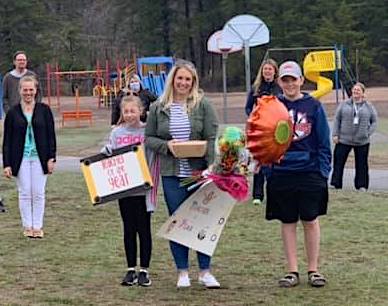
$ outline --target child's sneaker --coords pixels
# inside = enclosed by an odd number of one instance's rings
[[[149,274],[147,270],[143,269],[141,269],[138,275],[138,285],[146,287],[151,286],[152,283],[150,279],[149,278]]]
[[[126,286],[131,286],[137,283],[138,280],[137,275],[135,269],[131,268],[132,269],[129,269],[127,273],[123,279],[121,283],[121,285]]]
[[[261,205],[263,202],[261,199],[257,198],[255,199],[254,199],[252,203],[255,205]]]
[[[215,289],[220,288],[220,284],[216,279],[210,272],[206,272],[203,276],[199,276],[198,281],[201,284],[205,286],[210,289]]]

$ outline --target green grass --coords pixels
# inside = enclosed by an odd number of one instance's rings
[[[388,118],[378,118],[378,122],[377,131],[383,134],[388,135]]]
[[[239,205],[235,207],[222,235],[213,260],[213,271],[224,288],[219,290],[205,290],[195,283],[197,265],[195,257],[191,255],[193,286],[187,290],[175,289],[176,275],[167,241],[154,235],[153,255],[150,269],[153,285],[149,288],[126,288],[118,285],[125,271],[125,262],[119,213],[116,204],[111,203],[98,207],[91,206],[81,174],[59,173],[49,176],[45,222],[46,237],[42,240],[32,240],[22,237],[15,184],[11,181],[1,180],[0,192],[7,200],[9,213],[0,215],[0,305],[210,305],[386,305],[388,281],[388,251],[386,244],[388,233],[388,216],[385,212],[387,194],[377,193],[332,192],[328,216],[322,218],[321,270],[328,278],[328,285],[321,289],[310,288],[306,282],[306,264],[304,260],[302,231],[299,227],[301,286],[290,289],[277,288],[277,280],[284,272],[284,259],[281,246],[279,222],[265,222],[263,206]],[[167,213],[162,199],[159,208],[153,217],[152,224],[154,234],[166,219]]]
[[[93,154],[99,151],[102,146],[101,143],[109,134],[111,130],[109,126],[105,122],[96,124],[91,127],[69,128],[59,128],[56,130],[58,150],[57,154],[60,155],[77,156],[81,156],[89,154]]]

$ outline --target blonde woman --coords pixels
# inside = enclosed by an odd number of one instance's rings
[[[277,96],[283,92],[277,82],[278,74],[278,65],[274,59],[268,58],[262,62],[251,90],[248,95],[245,108],[246,114],[248,117],[252,111],[255,107],[258,99],[262,96],[267,95],[273,95]],[[258,205],[264,202],[264,189],[265,177],[263,172],[263,168],[261,168],[260,171],[253,176],[253,204]]]
[[[32,238],[43,238],[43,221],[45,205],[45,187],[47,178],[47,174],[51,174],[54,169],[56,154],[56,140],[53,115],[48,105],[35,102],[38,82],[33,76],[23,76],[19,83],[19,90],[21,98],[21,102],[10,109],[6,116],[4,124],[3,153],[3,160],[4,174],[7,178],[16,177],[19,197],[19,205],[22,222],[24,230],[23,235]]]
[[[206,169],[214,160],[214,145],[218,127],[218,123],[214,109],[199,88],[199,82],[196,69],[190,62],[180,61],[173,67],[168,76],[165,88],[160,100],[152,105],[148,117],[145,134],[146,138],[145,142],[147,146],[158,154],[160,159],[162,181],[165,199],[170,215],[174,213],[184,201],[194,191],[188,191],[186,186],[182,187],[180,183],[183,178],[191,176],[193,171]],[[170,246],[178,272],[177,288],[187,287],[191,285],[188,271],[189,267],[188,262],[189,249],[185,246],[171,241]],[[176,158],[173,147],[174,142],[185,141],[187,140],[207,140],[208,144],[207,151],[203,158],[187,159]],[[200,271],[198,281],[208,288],[217,288],[221,285],[210,272],[210,264],[211,258],[207,255],[197,252]]]

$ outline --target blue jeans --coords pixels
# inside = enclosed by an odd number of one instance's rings
[[[187,186],[180,186],[180,178],[175,176],[163,176],[162,179],[165,201],[166,201],[170,217],[179,207],[195,190],[191,191],[187,191]],[[176,242],[170,241],[170,247],[176,266],[178,270],[187,270],[189,267],[188,259],[189,255],[189,248]],[[210,268],[211,257],[203,253],[197,252],[198,263],[200,270],[206,270]]]

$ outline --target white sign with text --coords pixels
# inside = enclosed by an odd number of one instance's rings
[[[189,197],[161,227],[158,233],[159,236],[186,246],[202,253],[212,256],[216,247],[225,224],[236,202],[228,193],[221,190],[216,186],[214,182],[211,181],[201,186],[198,190]]]

